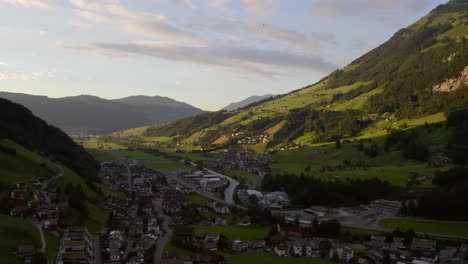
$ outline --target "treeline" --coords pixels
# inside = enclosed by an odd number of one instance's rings
[[[406,159],[410,159],[417,160],[423,162],[427,162],[430,156],[429,147],[422,143],[417,142],[418,137],[416,131],[394,130],[386,137],[384,148],[386,152],[392,149],[401,150],[403,155]]]
[[[349,179],[337,182],[326,181],[310,176],[299,176],[292,174],[286,174],[282,175],[265,175],[262,182],[262,190],[271,191],[283,190],[291,196],[292,203],[298,206],[321,205],[343,205],[368,203],[373,200],[381,198],[391,197],[398,191],[397,187],[393,186],[388,182],[377,179]]]
[[[445,172],[438,172],[433,179],[433,184],[436,188],[425,193],[415,202],[410,202],[406,203],[402,210],[403,214],[435,219],[461,221],[468,221],[468,211],[464,209],[468,203],[468,169],[463,167],[454,167]]]
[[[44,121],[37,117],[28,109],[20,105],[4,99],[0,99],[0,138],[8,138],[29,149],[56,160],[83,177],[89,182],[100,180],[97,176],[99,165],[95,159],[81,147],[76,144],[69,136],[59,129],[48,124]]]
[[[190,117],[179,120],[168,124],[158,125],[147,128],[143,135],[150,137],[157,136],[166,136],[170,137],[179,136],[184,138],[189,136],[193,133],[201,130],[208,127],[218,124],[222,122],[226,119],[236,114],[232,112],[222,111],[214,112],[205,113]]]
[[[448,153],[456,164],[466,164],[468,161],[468,109],[462,109],[464,110],[455,111],[451,113],[447,118],[447,126],[455,129],[454,131],[450,136],[448,140],[447,149]],[[468,108],[468,105],[463,106]]]
[[[362,112],[355,110],[347,110],[343,112],[339,111],[320,111],[307,108],[303,108],[301,109],[295,109],[290,112],[287,118],[287,123],[286,127],[288,131],[289,136],[288,140],[292,140],[308,132],[314,132],[316,142],[320,142],[333,141],[340,138],[355,135],[365,127],[370,121],[363,118]]]

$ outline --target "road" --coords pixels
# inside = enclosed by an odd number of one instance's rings
[[[159,216],[163,218],[164,220],[163,225],[162,223],[162,228],[165,233],[163,237],[159,239],[158,240],[156,244],[156,250],[154,256],[154,264],[157,264],[161,262],[162,257],[164,253],[164,248],[166,247],[167,243],[169,243],[172,238],[172,230],[169,226],[170,222],[171,222],[171,218],[165,214],[164,213],[162,209],[162,207],[161,200],[157,199],[158,200],[154,199],[153,202],[154,207]]]
[[[103,263],[102,259],[101,246],[100,239],[100,235],[96,234],[94,236],[93,234],[94,246],[95,264],[101,264]]]

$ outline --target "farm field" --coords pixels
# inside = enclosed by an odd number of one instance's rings
[[[434,221],[433,222],[421,220],[403,219],[390,218],[388,219],[384,219],[379,222],[379,225],[386,228],[412,229],[416,232],[423,233],[445,235],[449,236],[464,237],[468,237],[468,223],[454,223]]]
[[[86,149],[88,153],[89,153],[97,160],[101,162],[108,161],[113,161],[117,160],[117,157],[107,150],[95,149]]]

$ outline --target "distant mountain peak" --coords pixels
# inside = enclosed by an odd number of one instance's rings
[[[253,103],[255,103],[274,96],[273,94],[267,94],[265,95],[259,95],[251,96],[241,101],[235,102],[228,105],[223,108],[223,110],[231,111],[239,109],[247,106]]]

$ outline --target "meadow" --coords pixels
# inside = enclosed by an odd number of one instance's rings
[[[416,232],[421,233],[434,234],[451,236],[458,237],[468,237],[468,223],[455,223],[435,221],[416,220],[410,219],[404,219],[390,218],[388,219],[384,219],[379,222],[379,225],[383,227],[392,229],[396,228],[405,229],[412,229]]]

